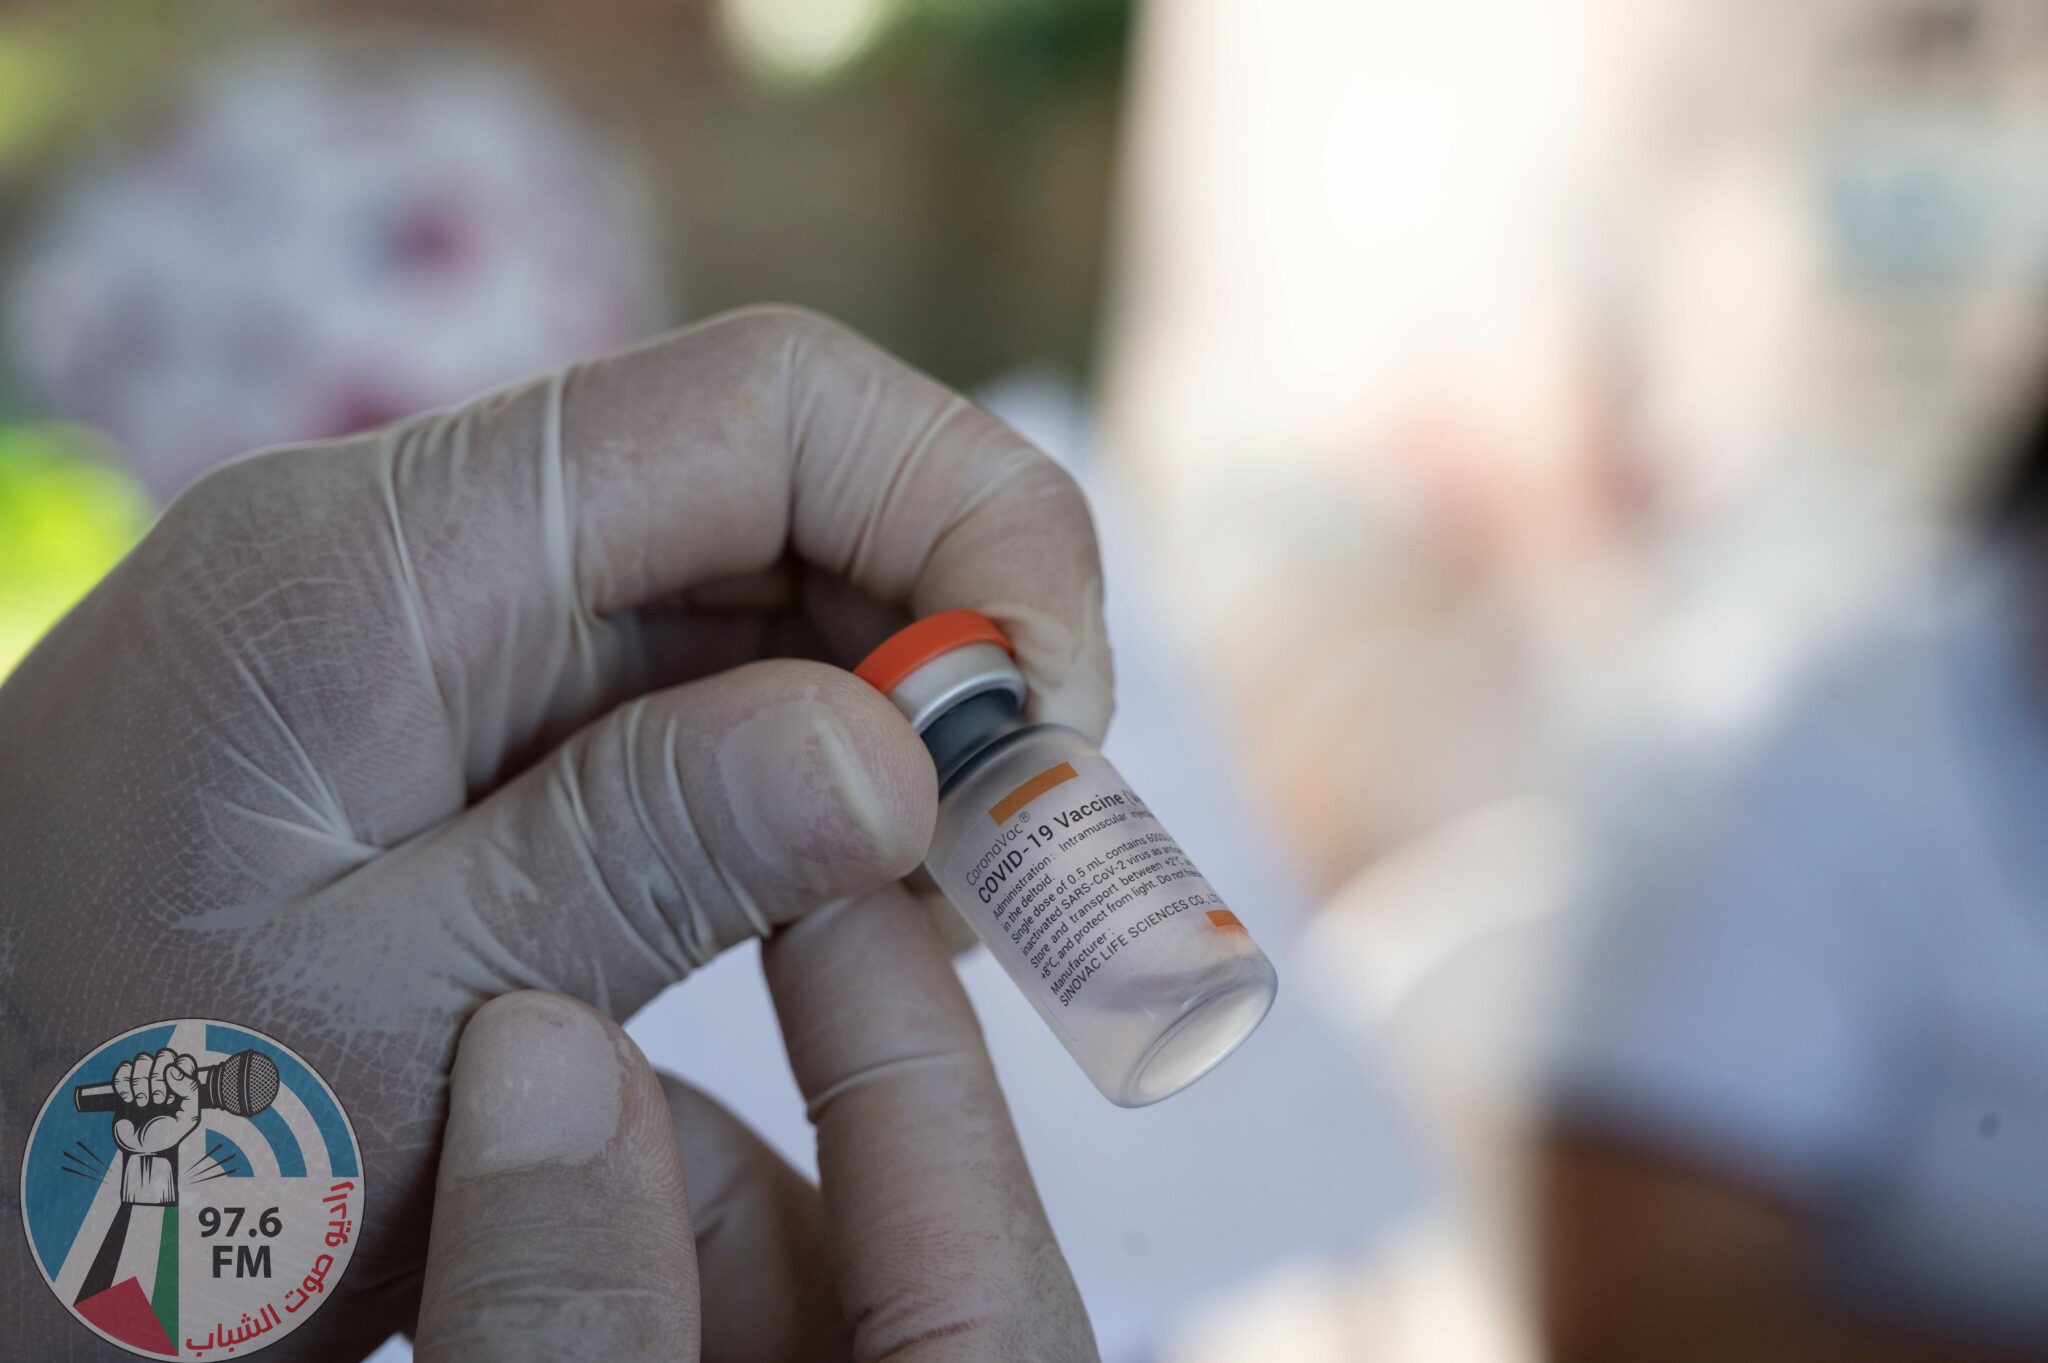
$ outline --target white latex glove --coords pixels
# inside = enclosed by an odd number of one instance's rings
[[[241,460],[200,482],[0,687],[0,1149],[19,1151],[40,1100],[66,1068],[113,1034],[161,1018],[207,1017],[254,1027],[305,1055],[344,1102],[364,1151],[370,1203],[339,1297],[271,1351],[275,1357],[352,1358],[413,1319],[450,1064],[461,1025],[484,999],[521,988],[560,991],[621,1019],[721,949],[906,874],[926,850],[936,801],[929,756],[887,701],[835,667],[775,655],[850,657],[901,614],[972,605],[1001,620],[1014,639],[1040,715],[1100,735],[1110,704],[1097,555],[1085,504],[1070,479],[996,421],[832,323],[797,311],[737,313],[624,354],[367,437]],[[66,1315],[20,1253],[0,1256],[0,1357],[111,1357]]]
[[[524,1360],[695,1361],[700,1318],[706,1325],[703,1355],[796,1360],[847,1356],[860,1360],[1092,1360],[1093,1339],[1033,1188],[970,1008],[937,935],[899,888],[831,908],[778,935],[767,951],[767,970],[799,1081],[818,1127],[824,1202],[716,1104],[653,1072],[630,1040],[593,1010],[554,996],[521,992],[490,1003],[469,1023],[456,1061],[417,1344],[420,1363],[520,1363]],[[706,1201],[705,1187],[756,1189],[745,1198]],[[802,1189],[774,1207],[773,1189]]]

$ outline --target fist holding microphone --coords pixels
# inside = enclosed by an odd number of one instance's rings
[[[132,1110],[175,1105],[187,1096],[196,1097],[199,1108],[213,1108],[238,1117],[252,1117],[270,1107],[280,1087],[279,1072],[270,1057],[251,1048],[234,1054],[213,1066],[199,1067],[192,1056],[165,1049],[153,1056],[144,1052],[118,1066],[110,1082],[74,1086],[73,1103],[78,1112],[121,1112],[132,1117]]]
[[[215,1065],[202,1067],[192,1056],[166,1048],[153,1055],[144,1051],[118,1065],[109,1082],[75,1086],[72,1097],[76,1111],[116,1113],[112,1137],[122,1154],[122,1202],[146,1205],[174,1205],[178,1200],[175,1152],[178,1144],[198,1126],[201,1109],[211,1108],[246,1119],[267,1109],[275,1099],[280,1083],[277,1067],[270,1057],[252,1049],[235,1053]]]

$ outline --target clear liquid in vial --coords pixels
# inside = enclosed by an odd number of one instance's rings
[[[1141,1106],[1172,1095],[1215,1067],[1258,1027],[1278,989],[1273,968],[1241,924],[1120,774],[1082,735],[1058,726],[1033,724],[998,739],[963,765],[942,786],[938,827],[926,867],[1102,1092],[1120,1105]]]

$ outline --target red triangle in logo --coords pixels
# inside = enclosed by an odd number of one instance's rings
[[[93,1296],[77,1302],[75,1308],[81,1317],[119,1342],[165,1356],[176,1356],[177,1350],[169,1338],[137,1279],[131,1277]]]

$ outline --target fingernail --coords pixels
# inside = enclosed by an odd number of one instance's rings
[[[718,749],[717,773],[747,843],[766,861],[788,865],[792,859],[808,860],[841,871],[852,866],[906,871],[922,857],[930,828],[929,764],[920,748],[904,754],[910,746],[899,719],[876,697],[849,689],[845,695],[792,697],[766,706],[732,727]]]
[[[621,1043],[604,1020],[586,1006],[552,994],[521,992],[494,999],[478,1010],[462,1034],[451,1082],[450,1111],[442,1155],[441,1178],[462,1181],[534,1166],[583,1164],[596,1156],[613,1139],[619,1120],[622,1088]]]

